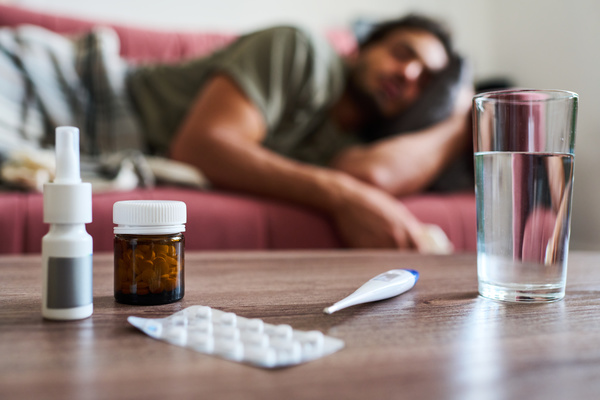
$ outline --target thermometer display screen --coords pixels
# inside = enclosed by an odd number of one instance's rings
[[[399,273],[387,272],[382,274],[381,274],[374,278],[372,279],[378,281],[388,282],[396,278],[400,275]]]

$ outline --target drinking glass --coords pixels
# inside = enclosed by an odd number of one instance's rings
[[[570,230],[575,138],[578,98],[576,93],[558,90],[506,90],[480,94],[473,98],[474,111],[475,173],[477,213],[477,260],[479,292],[481,296],[496,300],[515,302],[548,302],[564,298],[567,273],[567,264]]]

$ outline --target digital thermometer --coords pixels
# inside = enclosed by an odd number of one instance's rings
[[[381,300],[397,296],[411,289],[416,283],[419,277],[419,273],[415,270],[403,269],[394,269],[378,275],[367,282],[350,295],[336,303],[324,309],[325,314],[329,314],[345,308],[359,304]]]

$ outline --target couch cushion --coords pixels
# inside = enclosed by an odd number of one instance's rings
[[[94,237],[94,252],[113,251],[113,237],[112,208],[115,201],[144,199],[157,200],[179,200],[187,203],[188,219],[186,226],[186,250],[304,249],[335,248],[343,247],[329,219],[320,213],[302,207],[256,197],[216,191],[202,191],[181,188],[161,187],[153,189],[141,189],[128,192],[117,192],[93,194],[93,222],[87,225],[87,231]],[[446,233],[458,251],[472,251],[476,249],[475,200],[472,193],[443,195],[421,195],[403,199],[404,204],[420,221],[439,225]],[[0,205],[6,205],[15,215],[1,209],[0,217],[7,223],[5,232],[14,232],[14,234],[4,234],[6,241],[4,252],[18,252],[39,253],[41,249],[41,239],[49,229],[43,222],[42,208],[43,196],[37,193],[0,195]]]
[[[295,206],[279,203],[275,201],[231,193],[212,191],[202,191],[180,188],[161,187],[150,190],[137,190],[125,193],[109,193],[95,195],[93,209],[96,214],[89,230],[98,233],[98,241],[95,237],[95,249],[112,250],[112,206],[115,201],[132,199],[177,200],[185,202],[187,206],[188,220],[186,227],[186,248],[196,250],[249,249],[290,248],[298,249],[305,248],[326,248],[339,247],[340,243],[327,220],[317,213]],[[108,219],[110,226],[105,226]]]
[[[25,249],[25,245],[24,240],[26,236],[25,231],[27,225],[26,221],[27,209],[25,202],[27,195],[23,193],[17,192],[13,193],[9,192],[0,192],[0,254],[13,253],[22,253]]]
[[[178,200],[187,203],[188,221],[186,228],[186,249],[191,250],[306,249],[342,247],[340,242],[328,220],[320,214],[300,207],[263,199],[229,193],[165,187],[150,189],[142,189],[131,191],[94,194],[92,203],[93,221],[85,227],[94,240],[94,252],[113,251],[113,237],[112,208],[115,201],[144,199],[153,200]],[[6,250],[0,252],[18,252],[37,253],[41,252],[41,238],[48,232],[48,225],[43,223],[43,196],[37,192],[18,196],[11,194],[7,196],[0,195],[0,205],[7,204],[11,210],[18,210],[18,218],[13,218],[8,213],[0,212],[0,218],[11,218],[7,223],[15,233],[14,237],[7,235]]]

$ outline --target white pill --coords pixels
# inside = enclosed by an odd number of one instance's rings
[[[324,336],[321,332],[317,331],[310,331],[305,334],[301,343],[302,345],[303,359],[314,359],[322,356],[324,344]]]
[[[255,318],[256,319],[250,319],[246,320],[243,326],[243,329],[247,331],[258,333],[263,333],[265,325],[263,321]]]
[[[277,355],[276,351],[272,348],[265,348],[251,347],[245,346],[244,357],[244,361],[264,367],[271,368],[276,366],[277,360]]]
[[[293,328],[289,325],[277,325],[275,329],[273,334],[276,338],[284,340],[289,340],[292,338],[293,332]]]
[[[195,332],[208,335],[212,335],[213,333],[213,325],[211,322],[204,319],[191,320],[188,326],[188,330],[191,332]]]
[[[244,331],[241,335],[241,341],[248,345],[260,348],[265,348],[269,346],[269,336],[265,334],[261,333],[248,331]]]
[[[231,326],[227,326],[217,325],[214,329],[213,333],[215,337],[224,339],[225,340],[240,340],[240,330],[235,327]]]
[[[244,346],[242,342],[238,341],[231,340],[227,340],[216,338],[214,352],[222,357],[236,361],[242,361],[244,354]]]
[[[296,341],[285,342],[284,345],[277,346],[272,342],[277,355],[277,365],[288,365],[300,363],[302,360],[302,351],[301,344]]]
[[[210,307],[206,306],[199,306],[194,310],[193,314],[194,318],[198,319],[202,319],[211,320],[212,318],[212,310]]]
[[[222,325],[235,327],[237,320],[236,322],[237,317],[236,314],[232,313],[223,313],[219,319],[219,323]]]
[[[188,336],[187,346],[193,348],[194,350],[210,354],[214,351],[214,345],[215,341],[213,336],[199,333],[193,334],[190,333]]]
[[[291,340],[279,338],[274,336],[270,336],[270,345],[271,347],[280,348],[284,348],[289,345],[293,342]]]
[[[187,339],[187,329],[177,326],[171,326],[165,329],[165,339],[171,343],[181,346],[185,346]]]
[[[310,331],[306,333],[305,339],[305,343],[314,346],[315,348],[322,349],[324,342],[324,336],[322,332],[318,331]]]
[[[188,322],[187,317],[184,315],[175,315],[169,318],[168,318],[166,322],[169,326],[186,327]]]

